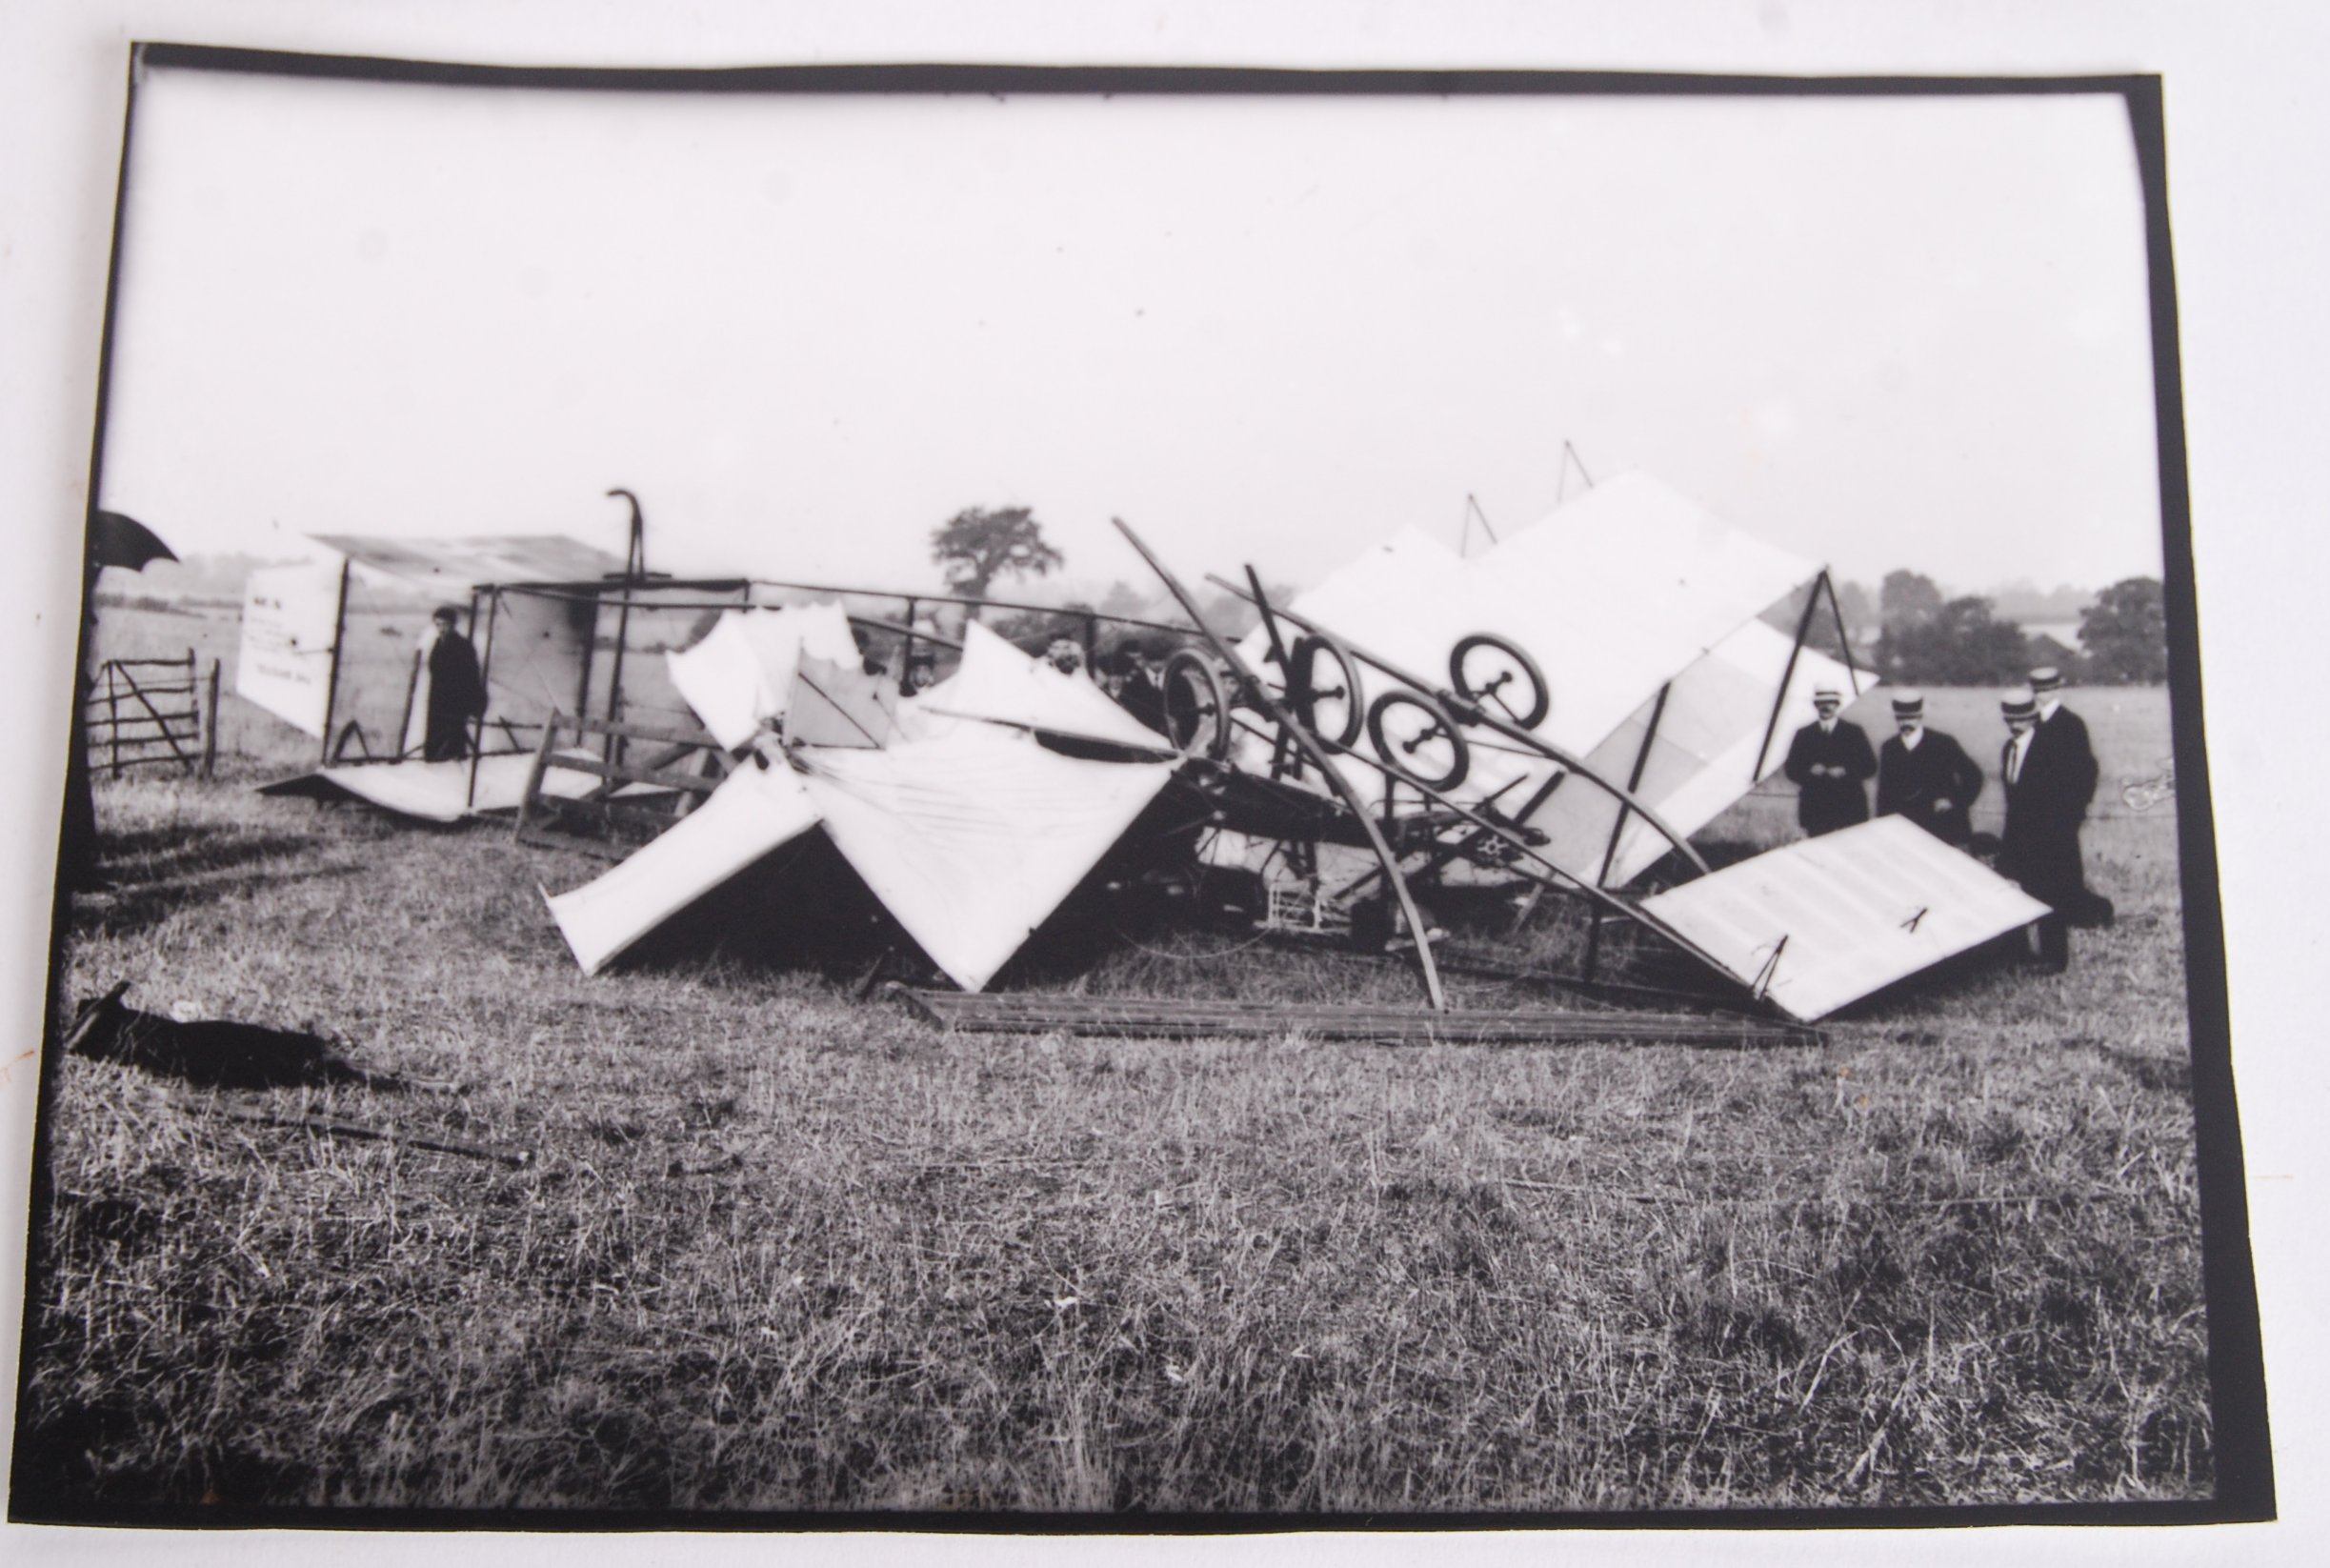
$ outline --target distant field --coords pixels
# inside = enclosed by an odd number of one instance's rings
[[[582,979],[538,898],[593,874],[584,859],[520,850],[499,827],[419,831],[363,811],[254,797],[243,783],[299,754],[245,710],[229,782],[101,785],[109,891],[78,905],[67,963],[71,995],[130,977],[145,1006],[330,1030],[373,1066],[468,1084],[455,1097],[347,1089],[201,1096],[84,1059],[57,1064],[49,1152],[54,1187],[16,1449],[19,1508],[195,1501],[345,1505],[1402,1511],[1995,1502],[2205,1497],[2213,1484],[2173,816],[2106,807],[2088,834],[2090,877],[2120,905],[2116,930],[2076,933],[2072,973],[2043,979],[1978,961],[1876,1002],[1804,1048],[1400,1048],[1301,1039],[1166,1044],[944,1035],[854,992],[854,967],[795,968],[735,933],[724,952]],[[1093,949],[1052,932],[1009,983],[1081,991],[1407,999],[1414,980],[1387,964],[1154,933]],[[2075,693],[2098,733],[2108,790],[2167,753],[2160,693]],[[224,1118],[225,1106],[307,1112],[533,1152],[530,1168]],[[1991,694],[1932,693],[1934,719],[1988,760],[2001,733]],[[1704,836],[1764,843],[1788,833],[1788,800],[1749,799]],[[1558,912],[1526,944],[1541,956],[1574,949],[1577,928]],[[1520,1001],[1519,989],[1457,981],[1461,1003]]]

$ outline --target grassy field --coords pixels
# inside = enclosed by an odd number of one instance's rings
[[[513,845],[503,829],[416,830],[359,809],[256,797],[242,785],[302,752],[256,715],[214,785],[145,777],[99,787],[109,890],[81,901],[70,936],[66,991],[83,996],[127,977],[145,1007],[324,1030],[372,1067],[466,1084],[456,1096],[352,1089],[200,1093],[87,1059],[57,1063],[47,1136],[51,1191],[20,1414],[14,1506],[33,1512],[173,1502],[689,1509],[1516,1510],[2187,1498],[2209,1494],[2212,1469],[2173,820],[2126,813],[2109,792],[2168,752],[2160,693],[2077,693],[2103,751],[2107,796],[2087,838],[2091,880],[2119,902],[2116,930],[2075,934],[2072,972],[2049,978],[1977,963],[1834,1022],[1823,1045],[1736,1051],[1643,1044],[1524,1049],[951,1036],[854,995],[853,976],[734,950],[582,979],[538,899],[594,868]],[[1022,967],[1021,985],[1406,998],[1414,981],[1371,961],[1164,936]],[[526,1167],[231,1118],[252,1109],[317,1115],[532,1153]],[[1934,694],[1937,721],[1989,759],[2001,734],[1989,694]],[[1706,836],[1749,845],[1788,832],[1785,798],[1748,799]],[[1494,1006],[1513,990],[1457,982],[1456,1001]],[[1530,939],[1541,955],[1576,941],[1557,917]]]

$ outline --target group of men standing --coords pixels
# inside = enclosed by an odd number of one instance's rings
[[[2059,974],[2068,965],[2068,924],[2109,924],[2111,903],[2086,889],[2079,835],[2097,785],[2099,772],[2085,723],[2060,702],[2062,676],[2054,667],[2041,667],[2001,698],[2001,716],[2008,730],[1999,768],[2005,802],[2005,824],[1998,845],[1997,869],[2052,910],[2037,926],[2039,967]],[[1865,786],[1876,777],[1876,815],[1901,814],[1953,846],[1967,847],[1974,837],[1969,808],[1984,788],[1986,774],[1953,736],[1926,726],[1922,694],[1903,691],[1891,700],[1897,733],[1875,751],[1860,727],[1840,717],[1842,694],[1832,687],[1815,693],[1816,721],[1795,734],[1782,772],[1798,789],[1798,823],[1816,836],[1864,821],[1872,815]]]

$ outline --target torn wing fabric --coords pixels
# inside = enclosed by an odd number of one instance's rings
[[[703,639],[691,648],[665,655],[673,686],[717,741],[732,750],[750,741],[764,720],[783,718],[802,653],[854,666],[860,659],[846,613],[837,603],[726,612]]]
[[[894,688],[884,674],[866,673],[859,662],[838,663],[804,653],[799,660],[785,715],[786,737],[791,743],[804,746],[873,749],[886,745],[896,729],[894,717]]]
[[[881,751],[821,751],[805,754],[808,794],[840,853],[939,968],[967,991],[979,991],[1120,837],[1172,776],[1174,765],[1090,761],[1059,755],[1021,733],[966,724],[926,740],[897,742]]]
[[[1813,1022],[1894,982],[2042,916],[2048,908],[1975,859],[1898,816],[1886,816],[1766,853],[1646,899],[1640,908],[1799,1021]]]
[[[1779,771],[1795,730],[1817,719],[1811,696],[1823,684],[1849,690],[1846,667],[1808,647],[1798,652],[1793,672],[1789,667],[1793,638],[1758,619],[1740,626],[1638,708],[1584,759],[1599,775],[1621,783],[1636,780],[1632,794],[1686,836],[1705,827],[1757,783]],[[1564,781],[1529,820],[1550,837],[1541,853],[1573,875],[1610,886],[1625,885],[1671,851],[1672,843],[1637,813],[1623,814],[1617,797],[1581,778]],[[1774,697],[1785,677],[1789,689],[1774,725]]]
[[[966,625],[961,664],[949,678],[920,694],[913,704],[921,714],[970,719],[1126,747],[1156,754],[1169,749],[1162,737],[1116,704],[1085,674],[1064,673],[1024,653],[986,627],[972,621]]]
[[[450,824],[472,814],[516,810],[522,803],[533,760],[530,754],[505,753],[466,760],[432,762],[414,760],[333,766],[260,787],[259,794],[307,794],[336,790],[378,807],[420,820]],[[557,768],[554,764],[545,772],[541,786],[543,794],[572,797],[588,794],[603,783],[598,776]]]
[[[739,768],[689,815],[593,882],[546,901],[584,973],[592,975],[673,915],[817,824],[817,813],[799,775],[780,761],[766,768],[749,765]]]

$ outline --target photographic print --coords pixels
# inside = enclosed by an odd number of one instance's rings
[[[10,1516],[47,1522],[727,1524],[1202,1530],[1317,1524],[2183,1522],[2272,1517],[2206,780],[2158,80],[1807,81],[1546,73],[863,66],[673,72],[452,66],[136,46],[89,495],[87,593],[41,1091]]]

